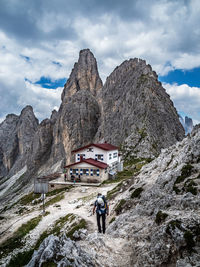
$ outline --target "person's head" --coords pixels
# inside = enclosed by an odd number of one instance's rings
[[[102,196],[102,194],[100,193],[98,193],[97,196],[98,197]]]

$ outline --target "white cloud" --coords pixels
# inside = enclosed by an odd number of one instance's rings
[[[58,95],[62,92],[59,87],[54,95],[52,90],[43,89],[24,82],[25,77],[35,83],[42,76],[49,77],[53,80],[69,77],[72,68],[78,57],[79,50],[89,47],[97,59],[100,76],[104,81],[117,65],[130,58],[138,57],[146,60],[158,74],[163,75],[176,68],[189,69],[200,66],[200,33],[199,24],[200,4],[198,0],[185,1],[181,0],[169,1],[146,0],[134,1],[117,1],[113,2],[107,1],[74,1],[35,0],[31,2],[13,0],[11,6],[6,2],[1,4],[0,17],[0,93],[1,99],[0,118],[11,112],[18,112],[27,104],[33,105],[35,111],[41,118],[50,113],[54,106],[59,106]],[[190,90],[182,87],[173,87],[176,92],[169,90],[177,107],[189,112],[189,107],[193,108],[188,102],[189,98],[195,101]],[[194,118],[200,122],[200,116],[196,111]],[[30,57],[29,62],[21,56]],[[58,62],[62,65],[55,64],[51,62]],[[197,94],[193,87],[192,92]],[[44,112],[42,117],[42,105]],[[40,94],[43,96],[41,101]],[[28,98],[29,92],[31,97]]]
[[[200,123],[200,108],[199,110],[200,104],[200,88],[196,87],[191,87],[186,84],[179,85],[175,84],[170,84],[164,83],[163,85],[166,89],[171,98],[174,103],[175,106],[179,112],[183,112],[193,119],[194,124]]]

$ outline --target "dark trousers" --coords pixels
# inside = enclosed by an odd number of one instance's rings
[[[101,214],[101,216],[98,212],[97,215],[97,221],[98,229],[99,233],[101,233],[103,228],[103,233],[105,233],[106,226],[105,222],[106,218],[106,214]],[[101,226],[101,217],[102,219],[102,229]]]

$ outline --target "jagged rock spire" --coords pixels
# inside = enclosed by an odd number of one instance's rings
[[[80,50],[78,62],[74,64],[74,67],[66,84],[64,90],[62,94],[62,101],[66,100],[65,99],[65,96],[71,96],[77,92],[83,89],[88,90],[94,95],[92,96],[96,96],[97,92],[102,88],[102,82],[98,72],[96,59],[95,58],[92,52],[88,49]]]

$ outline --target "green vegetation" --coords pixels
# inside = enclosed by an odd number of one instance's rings
[[[41,197],[41,194],[34,194],[33,192],[31,193],[30,193],[22,197],[17,203],[21,204],[22,205],[27,205],[32,203],[32,201]]]
[[[116,193],[120,191],[123,185],[123,182],[120,183],[115,187],[111,190],[107,192],[107,197],[106,195],[107,200],[111,200],[115,195]]]
[[[19,253],[12,258],[9,263],[6,267],[21,267],[27,265],[29,261],[30,261],[34,251],[33,249]]]
[[[141,128],[143,129],[139,129],[138,133],[139,133],[141,137],[140,136],[140,141],[146,137],[147,135],[146,128]]]
[[[45,203],[45,207],[47,207],[56,203],[62,200],[63,198],[64,200],[64,193],[59,195],[58,195],[51,199]]]
[[[66,186],[68,187],[64,187],[62,188],[56,189],[47,193],[46,195],[47,197],[52,196],[53,196],[60,193],[64,191],[64,192],[68,192],[72,187],[73,186]]]
[[[131,166],[135,164],[135,165],[142,162],[143,166],[144,165],[151,162],[153,160],[150,158],[136,158],[132,156],[130,156],[126,158],[124,164],[124,166]]]
[[[41,267],[55,267],[58,265],[52,261],[50,261],[42,263]]]
[[[23,245],[23,238],[32,230],[37,226],[42,218],[42,216],[39,216],[32,219],[26,223],[21,225],[11,238],[7,240],[0,245],[0,251],[3,253],[0,255],[0,259],[1,258],[6,255],[13,251],[13,250],[17,248],[21,248]]]
[[[116,214],[119,215],[121,212],[126,202],[126,200],[125,199],[121,199],[119,203],[117,205],[115,209]]]
[[[192,252],[193,250],[193,246],[194,248],[195,244],[193,237],[194,237],[192,232],[191,231],[187,231],[185,232],[184,233],[184,238],[186,242],[186,244],[187,250]]]
[[[167,234],[171,234],[171,228],[173,231],[176,227],[177,228],[181,230],[182,229],[181,225],[181,221],[179,220],[173,220],[169,222],[167,226],[166,231]]]
[[[116,217],[114,217],[109,221],[109,225],[110,224],[116,220]]]
[[[181,191],[178,187],[174,185],[173,187],[173,191],[177,192],[175,193],[177,194],[181,192]]]
[[[131,198],[140,198],[141,194],[143,190],[143,188],[141,187],[136,189],[135,189],[131,195]]]
[[[43,232],[37,242],[35,246],[35,249],[38,249],[43,240],[47,237],[52,234],[57,235],[61,234],[60,233],[60,231],[67,222],[71,223],[75,218],[75,215],[70,213],[70,214],[65,215],[67,216],[62,217],[56,221],[53,228],[52,229],[48,229]]]
[[[163,211],[158,211],[157,215],[156,213],[156,217],[155,221],[158,225],[165,221],[165,220],[168,216],[168,214],[161,212]]]
[[[181,183],[182,182],[188,177],[192,174],[193,166],[189,164],[188,164],[184,166],[183,167],[181,170],[181,175],[177,177],[176,182],[175,180],[175,184]]]
[[[66,236],[72,239],[73,241],[74,239],[73,234],[75,233],[73,232],[80,230],[78,229],[86,228],[87,225],[85,220],[83,219],[81,219],[79,223],[73,226],[71,230],[66,233]]]
[[[176,193],[177,194],[181,193],[181,191],[191,192],[191,193],[195,195],[197,194],[197,190],[195,186],[197,185],[194,181],[190,179],[186,181],[182,187],[183,188],[178,188],[176,185],[181,183],[187,178],[191,175],[194,167],[192,165],[188,164],[184,166],[183,167],[181,170],[181,175],[177,177],[177,178],[174,184],[173,189]],[[188,183],[189,181],[189,185]]]

